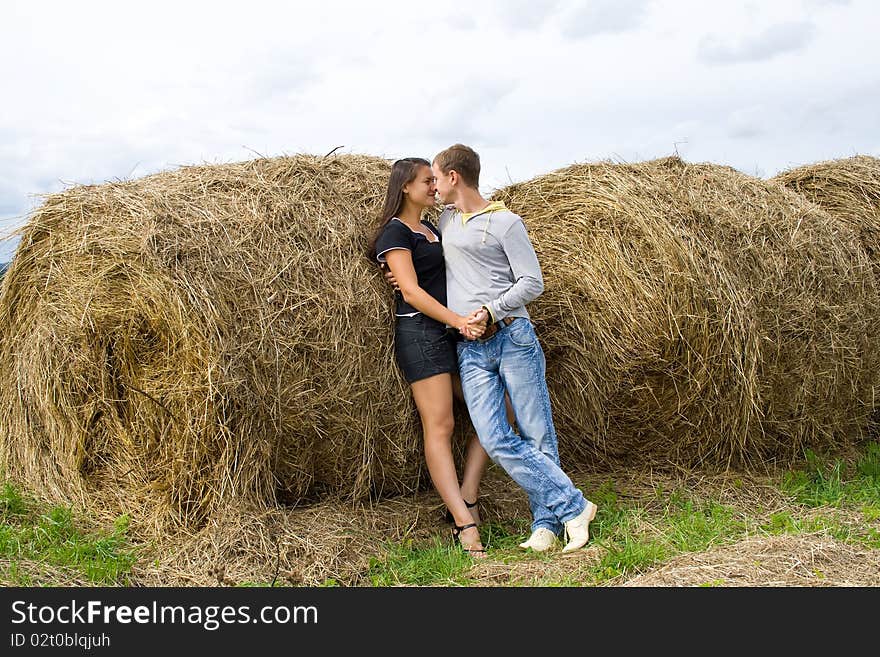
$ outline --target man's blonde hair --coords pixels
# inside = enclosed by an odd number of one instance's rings
[[[452,170],[456,171],[467,186],[477,189],[479,188],[480,162],[479,155],[471,148],[462,144],[455,144],[435,155],[434,162],[444,174],[448,174]]]

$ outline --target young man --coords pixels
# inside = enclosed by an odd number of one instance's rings
[[[486,451],[527,493],[533,518],[531,537],[519,546],[541,552],[552,547],[564,528],[567,539],[563,552],[581,548],[589,541],[589,525],[598,510],[561,469],[546,380],[544,355],[525,306],[543,292],[543,280],[538,260],[521,218],[499,202],[488,202],[479,192],[480,157],[467,146],[456,144],[436,155],[432,164],[439,200],[447,206],[438,219],[447,271],[447,305],[454,312],[480,319],[485,312],[490,323],[480,340],[459,340],[457,350],[463,394],[477,435]],[[505,414],[504,393],[509,394],[520,435],[515,434]]]

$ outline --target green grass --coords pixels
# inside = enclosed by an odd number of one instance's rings
[[[590,570],[595,583],[600,583],[605,580],[612,579],[634,572],[638,572],[662,561],[669,555],[669,551],[662,543],[653,540],[640,538],[628,533],[624,533],[613,541],[601,544],[606,550],[599,563]]]
[[[599,562],[591,570],[593,582],[599,584],[607,580],[642,572],[678,554],[705,551],[715,545],[729,543],[743,535],[745,522],[737,518],[734,509],[712,501],[700,501],[689,498],[685,491],[676,490],[667,495],[660,491],[654,491],[665,507],[661,513],[649,512],[637,504],[624,506],[614,505],[603,515],[602,506],[597,517],[597,527],[593,533],[596,542],[606,551]]]
[[[462,586],[467,585],[466,573],[472,564],[472,558],[461,550],[449,544],[445,544],[436,536],[432,543],[426,546],[414,546],[411,541],[388,545],[388,552],[383,559],[373,558],[370,563],[368,575],[372,586],[392,586],[405,585],[428,586]]]
[[[591,527],[592,542],[601,549],[599,560],[574,575],[554,576],[510,583],[546,586],[589,586],[640,573],[659,565],[678,555],[705,551],[720,545],[728,545],[756,534],[800,534],[822,532],[839,540],[860,544],[871,549],[880,549],[880,533],[867,524],[880,518],[880,443],[870,443],[856,463],[849,466],[840,459],[824,459],[810,451],[806,451],[804,465],[785,474],[779,484],[780,490],[793,498],[792,507],[761,518],[759,510],[749,509],[756,516],[750,517],[744,511],[711,499],[702,499],[692,491],[681,489],[667,491],[658,486],[654,491],[654,498],[645,502],[622,501],[612,481],[605,481],[590,490],[590,497],[600,508]],[[369,575],[373,585],[468,585],[469,557],[435,539],[433,544],[422,547],[411,542],[388,546],[388,555],[371,563]],[[554,553],[537,554],[520,550],[517,545],[529,531],[528,521],[520,519],[506,524],[486,523],[480,533],[493,561],[511,564],[526,561],[553,561]],[[859,510],[865,524],[854,526],[836,518],[833,511],[845,508]],[[810,518],[804,516],[803,508],[827,510],[828,514]],[[723,581],[704,582],[704,586],[719,586]],[[734,488],[742,488],[742,481],[733,480]]]
[[[581,575],[586,579],[576,581],[569,578],[547,578],[518,582],[525,585],[556,586],[573,586],[599,584],[607,580],[642,571],[679,553],[705,550],[715,544],[733,540],[742,534],[746,523],[737,519],[732,509],[711,501],[700,504],[686,497],[682,491],[675,491],[667,497],[666,510],[650,525],[644,522],[646,511],[636,504],[624,504],[620,502],[611,482],[605,482],[590,496],[599,506],[599,511],[591,526],[592,539],[603,551],[601,559]],[[419,546],[410,541],[387,546],[387,556],[371,561],[369,576],[372,586],[407,585],[435,586],[452,585],[468,586],[468,572],[472,564],[471,558],[435,537],[432,544]],[[511,524],[487,523],[481,527],[481,536],[493,561],[510,564],[526,561],[551,561],[559,553],[550,552],[542,554],[522,550],[517,546],[529,532],[528,521],[522,520]],[[649,526],[654,528],[651,533],[645,529]]]
[[[659,486],[638,500],[627,496],[610,480],[580,484],[600,509],[591,527],[592,558],[569,561],[557,569],[558,551],[541,554],[522,550],[517,546],[529,532],[528,517],[483,523],[480,534],[493,562],[509,565],[509,574],[493,572],[494,584],[517,586],[593,586],[644,572],[682,554],[702,552],[723,545],[729,545],[750,536],[819,533],[875,550],[880,548],[880,532],[875,528],[880,516],[880,443],[872,442],[855,459],[843,460],[806,451],[804,461],[775,481],[784,502],[770,514],[744,503],[739,508],[719,502],[710,492],[681,488],[666,490]],[[126,585],[137,556],[127,537],[128,517],[120,516],[113,527],[96,532],[82,529],[88,525],[77,520],[69,508],[40,506],[7,482],[0,493],[0,555],[10,564],[0,575],[3,585],[53,585],[30,573],[41,571],[32,564],[63,568],[96,585]],[[469,586],[477,582],[472,558],[454,545],[448,533],[417,541],[410,539],[385,545],[382,552],[372,557],[359,583],[374,586]],[[319,585],[331,587],[353,584],[330,578]],[[718,586],[725,582],[713,579],[702,586]],[[269,582],[241,584],[245,586],[269,586]],[[733,478],[733,488],[742,488],[742,482]]]
[[[794,496],[798,503],[811,507],[838,506],[844,501],[862,503],[869,509],[878,509],[880,505],[880,443],[873,442],[868,444],[864,453],[857,461],[854,468],[848,467],[842,460],[825,458],[808,449],[805,454],[806,466],[785,474],[782,483],[782,489]]]
[[[13,486],[7,482],[0,493],[0,553],[9,563],[9,568],[2,575],[4,584],[25,586],[54,585],[51,581],[39,581],[21,567],[22,560],[47,566],[67,569],[93,585],[125,585],[137,555],[127,542],[128,516],[120,516],[109,531],[93,533],[82,530],[69,508],[57,507],[42,509],[37,503],[27,499]]]
[[[792,534],[792,535],[821,532],[842,541],[861,545],[870,549],[880,549],[880,533],[872,527],[866,525],[857,527],[841,522],[833,517],[821,516],[817,518],[798,519],[787,511],[772,514],[769,521],[760,525],[760,529],[770,535]]]

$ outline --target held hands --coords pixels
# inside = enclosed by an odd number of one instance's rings
[[[471,340],[478,339],[485,331],[488,318],[488,314],[485,309],[481,307],[468,315],[465,319],[464,324],[458,329],[466,339]]]
[[[470,313],[467,317],[462,317],[462,321],[458,331],[468,340],[475,340],[482,336],[486,329],[488,318],[488,312],[482,307]],[[399,290],[399,286],[395,277],[386,263],[381,263],[380,266],[384,274],[385,281],[396,290]]]

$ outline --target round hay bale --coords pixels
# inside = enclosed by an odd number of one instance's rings
[[[871,263],[876,283],[880,287],[880,159],[866,155],[830,160],[786,170],[770,180],[800,194],[857,233]],[[873,415],[869,431],[875,435],[880,431],[880,401]],[[871,338],[877,343],[880,334],[875,324]]]
[[[690,165],[670,159],[669,177],[691,208],[691,221],[699,228],[708,244],[714,244],[726,267],[737,276],[760,348],[759,377],[763,432],[777,439],[783,456],[800,457],[804,447],[838,449],[864,440],[872,413],[880,401],[880,346],[875,338],[880,315],[880,290],[857,232],[842,225],[834,217],[803,201],[803,197],[730,168],[706,164]]]
[[[717,466],[758,464],[763,459],[798,454],[802,446],[845,442],[862,431],[873,399],[878,350],[868,337],[880,312],[866,257],[853,233],[795,194],[721,166],[687,164],[675,157],[635,164],[579,164],[500,190],[494,196],[523,217],[542,263],[546,292],[532,305],[547,356],[549,384],[560,431],[560,448],[567,463],[653,452],[677,462]]]
[[[231,164],[186,167],[132,181],[77,187],[50,196],[30,217],[0,293],[0,452],[7,475],[53,499],[81,501],[87,508],[129,513],[157,524],[199,525],[220,504],[264,506],[318,497],[343,498],[412,490],[420,484],[423,459],[417,413],[393,360],[390,289],[363,256],[371,219],[379,210],[391,165],[383,159],[356,155],[321,157],[298,155]]]
[[[880,159],[865,154],[852,157],[825,161],[784,171],[770,180],[799,193],[837,219],[845,223],[859,235],[861,242],[871,261],[876,277],[880,282]]]

